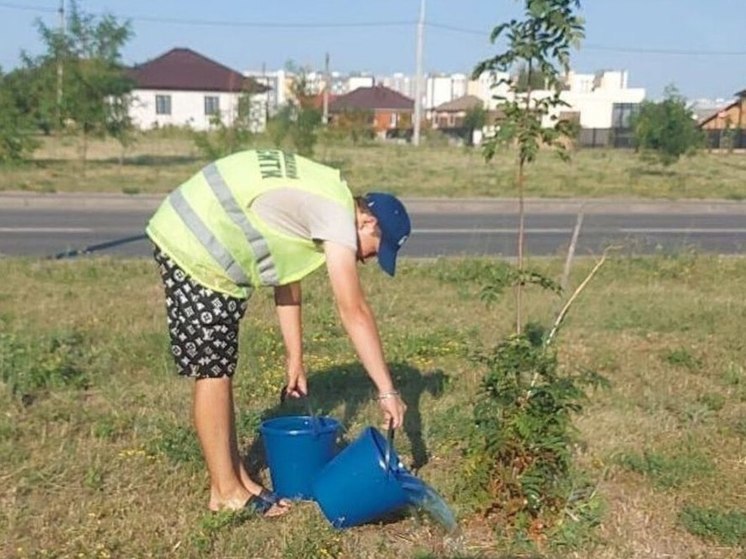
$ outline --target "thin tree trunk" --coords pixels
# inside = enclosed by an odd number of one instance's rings
[[[516,286],[516,332],[519,336],[522,331],[522,306],[523,284],[523,265],[524,243],[525,218],[524,211],[524,162],[521,158],[519,164],[517,182],[518,189],[519,215],[519,221],[517,245],[517,258],[518,280]]]
[[[78,147],[79,161],[81,173],[81,177],[86,175],[87,152],[88,146],[88,135],[85,129],[81,127],[80,134],[80,138]]]
[[[522,152],[519,157],[518,174],[517,181],[519,204],[519,223],[517,249],[518,257],[517,265],[518,273],[518,280],[516,288],[516,332],[519,336],[522,332],[523,312],[522,314],[523,276],[524,265],[523,261],[525,237],[525,222],[524,199],[525,182],[524,169],[526,161],[525,156]],[[527,86],[526,102],[526,111],[530,111],[531,107],[531,96],[532,90],[530,84],[532,69],[532,61],[529,59],[527,68],[529,82]]]

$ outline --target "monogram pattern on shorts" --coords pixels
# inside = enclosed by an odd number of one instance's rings
[[[171,352],[177,365],[179,374],[194,378],[214,378],[234,375],[238,358],[238,340],[239,322],[247,308],[248,300],[235,298],[200,285],[160,250],[156,249],[155,256],[165,288],[168,325],[171,342]]]

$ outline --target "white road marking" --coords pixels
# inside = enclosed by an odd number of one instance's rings
[[[741,234],[746,233],[746,228],[622,228],[617,231],[628,233],[666,233],[689,234],[730,234],[728,233]]]
[[[626,233],[631,234],[746,234],[746,228],[617,228],[601,229],[589,229],[581,230],[581,234],[593,232],[595,234],[601,233],[610,234]],[[453,234],[457,235],[468,234],[510,234],[517,233],[518,228],[444,228],[440,229],[426,228],[424,229],[415,229],[412,234]],[[572,232],[573,228],[525,228],[526,234],[568,234]]]
[[[412,234],[511,234],[517,232],[517,228],[439,228],[435,229],[415,229]],[[572,229],[560,228],[534,228],[530,229],[526,228],[525,233],[563,233],[572,231]]]
[[[7,227],[0,227],[0,233],[58,233],[62,234],[69,233],[89,233],[95,230],[91,228],[59,227],[15,227],[11,228]]]

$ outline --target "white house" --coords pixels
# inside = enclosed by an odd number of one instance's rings
[[[238,113],[239,100],[243,94],[250,94],[251,104],[250,114],[252,131],[262,131],[266,123],[266,99],[262,94],[267,88],[231,69],[187,48],[175,48],[154,59],[130,69],[129,74],[136,84],[132,92],[130,115],[135,125],[142,129],[166,126],[187,126],[197,130],[204,130],[209,128],[213,119],[218,115],[225,124],[231,124]]]
[[[630,115],[645,98],[645,88],[628,88],[628,71],[602,71],[594,74],[579,74],[571,71],[565,79],[566,89],[561,92],[560,98],[568,106],[556,107],[543,121],[543,126],[552,126],[554,117],[573,115],[578,120],[581,127],[588,129],[601,129],[624,128],[628,127]],[[482,98],[488,108],[495,108],[494,95],[497,91],[489,85],[497,80],[486,73],[472,85],[471,93]],[[551,96],[555,92],[548,90],[536,90],[532,92],[532,99],[539,99]],[[502,84],[498,89],[501,95],[511,99],[507,84]],[[508,75],[501,75],[504,80]]]
[[[646,93],[644,88],[628,88],[628,71],[602,71],[595,74],[577,74],[571,71],[567,79],[569,89],[562,92],[561,99],[569,104],[571,108],[563,109],[579,113],[579,122],[582,128],[594,129],[625,128],[629,125],[629,119],[636,106],[640,104],[645,98]]]

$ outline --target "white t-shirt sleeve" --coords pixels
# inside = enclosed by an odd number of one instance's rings
[[[284,188],[267,192],[257,197],[252,204],[252,209],[262,220],[288,235],[321,242],[330,241],[357,250],[357,238],[354,215],[339,204],[321,196],[293,188]]]

